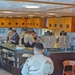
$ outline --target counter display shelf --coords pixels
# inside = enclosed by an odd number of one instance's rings
[[[12,73],[14,75],[21,75],[21,69],[23,65],[22,65],[25,61],[25,60],[33,55],[33,49],[31,48],[20,49],[16,49],[16,46],[12,44],[4,43],[6,44],[2,43],[4,44],[0,44],[0,49],[1,57],[0,55],[1,59],[1,62],[2,68],[7,69],[6,67],[8,67],[8,71]],[[70,49],[59,49],[53,48],[55,49],[51,48],[53,49],[44,49],[45,51],[44,50],[44,55],[48,56],[49,57],[53,60],[54,64],[55,69],[54,67],[54,73],[51,75],[62,75],[63,70],[61,69],[63,69],[62,62],[65,60],[75,60],[75,51]]]
[[[1,62],[0,63],[1,63],[1,67],[4,69],[10,72],[10,73],[12,73],[13,75],[21,75],[21,71],[20,71],[22,67],[22,64],[25,62],[25,60],[29,57],[31,57],[33,55],[33,49],[32,48],[25,48],[25,49],[16,49],[16,46],[12,44],[9,44],[9,43],[2,43],[2,44],[0,44],[0,53],[1,53],[1,57],[0,58],[1,58]],[[20,72],[18,72],[19,70]],[[16,71],[17,71],[17,72]],[[15,74],[16,73],[16,74]]]

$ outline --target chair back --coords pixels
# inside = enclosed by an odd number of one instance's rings
[[[61,75],[72,75],[73,73],[73,66],[75,65],[75,61],[73,60],[67,60],[63,61],[63,74]],[[66,66],[72,66],[72,70],[70,71],[69,72],[65,70]],[[70,69],[69,68],[69,70],[70,70]],[[72,74],[69,74],[70,73]]]
[[[63,66],[65,67],[66,66],[70,66],[68,65],[73,66],[75,65],[75,61],[73,60],[67,60],[63,61]]]

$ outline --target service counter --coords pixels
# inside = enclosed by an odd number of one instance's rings
[[[51,75],[62,75],[63,71],[63,67],[62,62],[65,60],[75,60],[75,51],[73,50],[59,50],[55,51],[56,50],[52,51],[47,51],[48,54],[51,59],[53,60],[54,64],[54,73]]]
[[[20,50],[22,49],[17,50],[19,49],[16,49],[16,46],[12,44],[10,44],[4,43],[6,44],[2,43],[4,44],[0,44],[1,58],[1,68],[3,68],[2,64],[3,65],[6,64],[8,66],[10,65],[10,67],[8,68],[8,72],[11,68],[11,73],[14,75],[21,75],[21,67],[22,69],[21,64],[22,66],[23,62],[25,62],[25,58],[26,59],[30,56],[26,57],[22,57],[22,54],[26,53],[24,54],[29,54],[33,55],[33,49],[31,48],[27,48]],[[62,75],[63,70],[61,69],[63,69],[62,62],[65,60],[75,60],[75,51],[70,49],[66,50],[67,49],[44,49],[45,51],[44,50],[44,55],[48,56],[49,57],[53,60],[54,64],[55,69],[54,67],[54,73],[51,75]],[[14,56],[14,61],[13,62],[15,63],[11,64],[11,66],[10,63],[8,63],[9,60],[7,56],[12,53],[13,58]],[[2,50],[4,49],[9,50],[4,52],[6,52],[6,60],[7,58],[6,63],[4,59],[4,62],[3,60],[5,57],[2,56],[5,56],[5,55],[2,54],[4,54]]]

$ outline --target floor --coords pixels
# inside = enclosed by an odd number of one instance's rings
[[[13,75],[11,74],[6,71],[2,69],[0,69],[0,75]]]

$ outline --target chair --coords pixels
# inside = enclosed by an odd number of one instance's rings
[[[75,61],[73,60],[67,60],[63,61],[63,75],[75,75],[75,73],[73,71],[73,66],[75,65]],[[65,69],[67,66],[71,66],[71,71],[65,71]]]
[[[75,65],[73,66],[72,67],[73,71],[74,75],[75,75]]]
[[[75,71],[75,65],[73,66],[72,67],[73,71]]]

